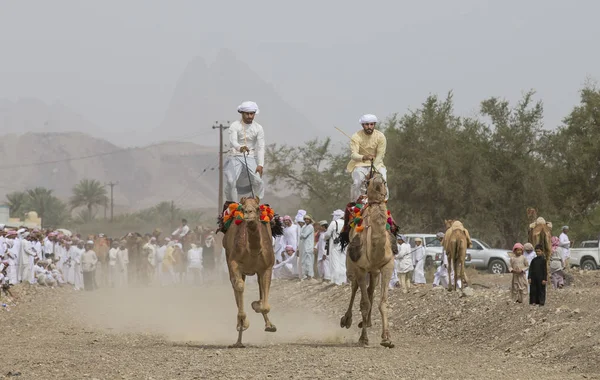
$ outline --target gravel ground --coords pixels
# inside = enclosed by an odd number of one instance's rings
[[[359,313],[356,301],[352,329],[339,329],[339,319],[344,312],[349,298],[349,286],[338,287],[317,282],[278,281],[273,283],[271,320],[279,328],[275,334],[263,332],[263,319],[248,307],[258,293],[255,285],[249,285],[245,300],[251,326],[244,336],[245,349],[226,348],[236,340],[234,298],[230,286],[106,289],[88,293],[63,288],[53,289],[25,286],[13,287],[17,302],[0,310],[2,352],[0,356],[0,377],[20,372],[19,379],[359,379],[371,378],[418,379],[568,379],[600,378],[595,356],[600,350],[600,340],[597,335],[600,272],[575,273],[573,286],[560,291],[549,291],[547,305],[543,308],[511,304],[508,291],[509,276],[478,275],[472,272],[474,296],[461,298],[455,293],[424,287],[405,295],[393,290],[390,298],[391,332],[396,349],[379,347],[379,312],[374,309],[369,348],[357,347]]]

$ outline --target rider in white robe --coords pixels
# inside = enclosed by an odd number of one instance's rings
[[[229,138],[230,148],[223,168],[223,172],[225,180],[224,189],[226,200],[235,202],[239,201],[238,195],[249,195],[253,194],[261,199],[264,199],[264,185],[262,177],[262,172],[264,164],[265,148],[265,143],[263,127],[254,120],[254,116],[260,112],[255,102],[244,102],[238,108],[238,112],[242,116],[241,120],[233,122],[229,128]]]

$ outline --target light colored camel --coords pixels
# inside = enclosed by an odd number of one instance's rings
[[[461,282],[461,289],[467,287],[469,281],[465,271],[465,264],[467,249],[472,247],[472,242],[468,231],[459,220],[445,220],[445,224],[447,229],[442,243],[445,251],[448,257],[449,273],[454,272],[454,281],[450,279],[448,287],[448,291],[456,290],[459,276],[460,274]]]
[[[350,303],[348,309],[340,322],[341,327],[350,328],[352,321],[352,312],[355,295],[359,287],[361,291],[361,299],[360,308],[362,316],[362,321],[358,327],[363,329],[358,343],[368,345],[367,327],[371,327],[371,314],[375,290],[381,274],[381,297],[379,308],[382,320],[382,339],[380,345],[393,349],[394,345],[391,341],[388,322],[388,285],[394,269],[394,257],[392,251],[391,243],[386,226],[388,220],[387,207],[385,202],[386,190],[385,182],[381,174],[377,173],[369,181],[367,189],[368,204],[362,209],[362,225],[365,229],[359,229],[358,233],[355,227],[350,232],[346,263],[348,280],[352,282],[352,289]],[[367,287],[367,275],[369,279]]]
[[[270,310],[268,299],[275,256],[272,244],[272,237],[271,224],[260,222],[261,213],[258,196],[254,198],[242,198],[240,202],[242,208],[238,212],[239,222],[232,223],[225,233],[223,244],[226,251],[226,258],[231,283],[233,288],[238,309],[237,319],[238,341],[231,347],[242,348],[242,333],[250,326],[245,312],[243,300],[246,276],[257,274],[260,297],[259,301],[255,301],[251,304],[254,311],[262,314],[265,322],[265,332],[275,332],[276,328],[267,317]]]
[[[546,259],[548,272],[548,276],[550,276],[549,266],[552,253],[551,239],[552,235],[551,228],[552,224],[550,222],[546,222],[543,217],[538,217],[535,221],[529,225],[528,238],[528,242],[534,246],[541,245]]]

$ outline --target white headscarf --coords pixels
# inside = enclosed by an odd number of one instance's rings
[[[296,223],[297,222],[301,221],[302,223],[304,220],[304,216],[308,213],[304,210],[300,209],[297,214],[295,218]]]
[[[332,214],[333,218],[333,220],[341,219],[340,218],[344,217],[344,211],[340,209],[336,209]]]
[[[251,101],[245,101],[239,105],[237,109],[239,113],[244,112],[259,114],[259,110],[258,106],[255,102]]]
[[[376,116],[372,114],[364,114],[359,120],[359,122],[361,125],[367,123],[377,123],[378,121],[378,120]]]

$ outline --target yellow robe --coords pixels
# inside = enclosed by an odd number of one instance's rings
[[[386,150],[387,141],[385,135],[381,132],[375,129],[371,135],[367,135],[363,129],[353,135],[350,142],[351,152],[351,160],[347,166],[347,171],[352,172],[356,166],[370,166],[370,161],[362,161],[362,157],[365,155],[371,155],[375,157],[374,161],[374,165],[377,170],[385,167],[383,162]]]

